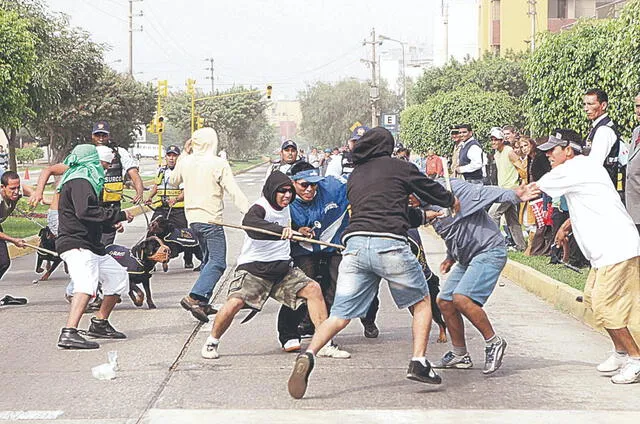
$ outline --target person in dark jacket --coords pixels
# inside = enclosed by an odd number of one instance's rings
[[[107,208],[101,205],[100,196],[105,180],[104,165],[109,166],[107,162],[101,163],[96,147],[87,143],[75,147],[63,163],[69,167],[63,175],[58,189],[60,193],[59,208],[59,233],[56,243],[56,249],[60,256],[67,264],[70,276],[74,284],[74,293],[66,326],[62,329],[58,342],[58,347],[66,349],[95,349],[99,347],[98,343],[87,340],[78,333],[77,327],[92,295],[96,293],[100,281],[104,295],[100,309],[92,319],[87,335],[98,338],[122,339],[127,337],[112,327],[108,319],[118,299],[128,288],[128,276],[126,270],[112,257],[106,254],[105,246],[101,242],[103,230],[111,231],[118,222],[133,219],[131,214],[116,208]]]
[[[352,210],[350,222],[343,235],[343,240],[346,244],[339,270],[336,294],[330,317],[319,326],[306,352],[299,354],[287,387],[291,396],[298,399],[303,397],[307,387],[307,381],[314,365],[316,352],[335,335],[347,326],[351,319],[364,316],[378,290],[381,279],[387,280],[394,300],[399,308],[409,308],[413,315],[413,357],[410,362],[407,378],[425,383],[440,384],[442,380],[433,370],[425,357],[431,321],[431,312],[428,286],[418,260],[412,253],[407,240],[407,229],[424,224],[424,214],[421,210],[409,208],[409,197],[412,193],[425,202],[456,210],[460,207],[454,195],[432,180],[426,177],[414,164],[392,158],[394,139],[389,131],[379,126],[366,132],[355,145],[353,157],[355,167],[348,181],[347,194]]]

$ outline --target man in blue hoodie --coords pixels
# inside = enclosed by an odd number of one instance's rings
[[[427,177],[412,164],[391,157],[395,143],[392,134],[384,128],[376,127],[366,132],[356,144],[353,152],[354,170],[348,180],[347,196],[352,209],[351,220],[343,235],[346,246],[340,266],[335,299],[329,318],[318,327],[307,351],[298,356],[288,384],[290,396],[299,399],[303,397],[307,387],[308,378],[314,366],[316,353],[334,336],[348,325],[351,319],[364,316],[378,290],[381,279],[387,280],[394,300],[399,308],[409,308],[413,315],[413,355],[407,374],[407,378],[425,383],[440,384],[442,379],[434,372],[425,356],[432,317],[427,283],[418,260],[412,253],[407,240],[407,230],[426,222],[422,210],[408,208],[409,197],[412,193],[425,202],[449,208],[459,209],[459,203],[453,194],[448,192],[440,185]]]

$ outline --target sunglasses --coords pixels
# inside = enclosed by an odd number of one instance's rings
[[[283,194],[289,192],[289,193],[293,193],[294,192],[293,188],[289,187],[281,187],[276,190],[277,193],[279,193]]]
[[[302,188],[306,189],[309,187],[315,188],[317,185],[317,183],[306,182],[306,181],[304,182],[300,182],[296,183],[299,184]]]

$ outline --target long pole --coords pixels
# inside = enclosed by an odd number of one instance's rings
[[[210,72],[211,88],[211,93],[213,96],[214,92],[214,58],[213,57],[209,58],[208,58],[204,60],[209,61],[210,65],[210,67],[206,69],[210,71]]]
[[[372,28],[372,40],[371,44],[372,46],[372,60],[371,64],[372,72],[372,82],[371,86],[372,90],[371,97],[371,115],[372,127],[378,127],[377,106],[377,101],[378,93],[377,95],[376,68],[377,63],[376,52],[376,39],[375,28]]]
[[[402,42],[400,42],[402,49],[402,64],[403,86],[403,91],[404,109],[408,108],[407,107],[407,87],[406,72],[405,51],[405,44]]]
[[[444,0],[442,2],[443,25],[444,27],[444,63],[446,64],[448,61],[448,38],[449,33],[448,28],[448,3]]]
[[[535,51],[535,46],[536,24],[536,17],[537,13],[536,8],[537,0],[529,0],[529,10],[528,14],[530,15],[531,29],[531,40],[530,42],[531,52]]]
[[[129,0],[129,34],[128,57],[128,70],[129,76],[133,77],[133,0]]]

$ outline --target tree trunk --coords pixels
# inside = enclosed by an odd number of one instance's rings
[[[16,147],[17,129],[13,128],[10,130],[10,134],[8,142],[9,162],[9,167],[11,171],[17,171],[16,152]]]

